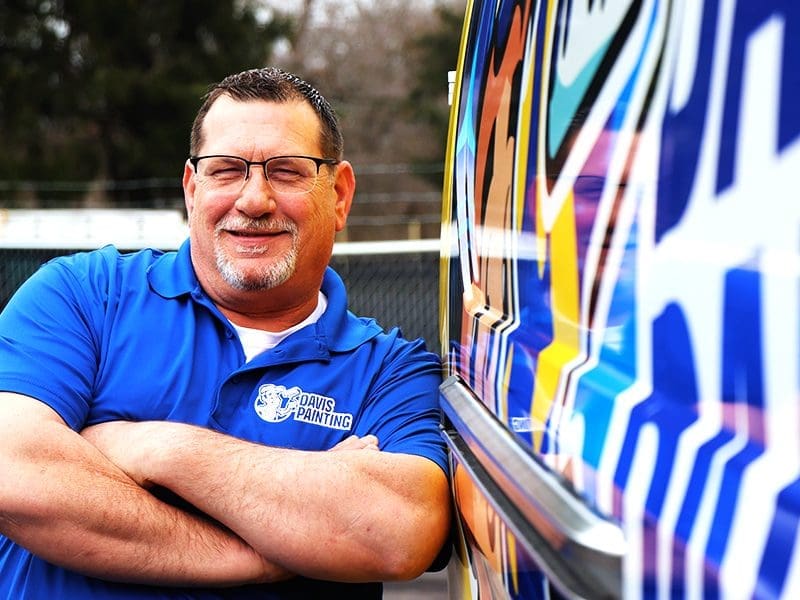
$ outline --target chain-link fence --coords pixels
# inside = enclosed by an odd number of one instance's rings
[[[369,248],[378,244],[357,244],[353,246],[367,250],[353,253],[346,250],[336,251],[330,264],[342,277],[348,288],[350,309],[356,314],[373,317],[386,328],[396,325],[400,326],[406,338],[423,337],[431,351],[439,353],[439,258],[438,245],[418,241],[414,242],[384,242],[380,244],[398,247],[394,252],[381,253],[369,252]]]
[[[372,244],[340,244],[330,264],[342,276],[349,291],[350,310],[359,315],[373,317],[387,329],[397,324],[408,338],[424,338],[431,351],[439,353],[438,306],[439,255],[435,244],[403,241]],[[54,248],[0,248],[0,310],[4,307],[16,289],[44,262],[57,256],[73,253],[76,249]]]
[[[358,180],[358,187],[345,228],[339,238],[350,241],[369,241],[389,239],[428,239],[438,236],[441,219],[441,179],[443,175],[443,164],[355,164]],[[88,209],[114,209],[122,211],[150,211],[167,210],[182,213],[186,208],[177,168],[175,177],[114,181],[105,180],[87,181],[18,181],[0,180],[0,209],[35,209],[44,211]]]

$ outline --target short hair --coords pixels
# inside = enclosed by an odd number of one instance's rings
[[[195,155],[202,145],[203,140],[202,125],[207,114],[214,102],[222,95],[226,95],[238,101],[263,100],[280,103],[295,101],[305,102],[313,108],[320,122],[320,144],[324,157],[343,160],[343,138],[336,113],[328,102],[312,85],[295,75],[276,67],[265,67],[245,71],[227,76],[221,82],[211,85],[203,98],[203,102],[193,122],[190,139],[190,154]]]

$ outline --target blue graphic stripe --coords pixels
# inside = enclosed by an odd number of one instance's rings
[[[615,483],[624,490],[631,475],[631,468],[641,428],[647,424],[658,424],[664,431],[661,437],[677,437],[685,427],[686,418],[679,416],[693,414],[692,408],[697,402],[697,390],[693,356],[686,323],[681,310],[677,305],[671,303],[653,323],[653,385],[654,393],[632,409],[630,425],[626,434],[615,476]],[[661,499],[651,494],[647,504],[647,509],[657,515]],[[669,470],[665,472],[656,471],[654,478],[669,476]],[[670,462],[662,460],[660,464],[669,466]],[[677,409],[681,404],[691,409]]]
[[[775,513],[770,530],[765,550],[760,566],[756,591],[756,596],[776,598],[781,597],[791,562],[794,544],[800,532],[800,478],[784,489],[779,496]]]
[[[693,83],[687,104],[675,111],[668,106],[663,117],[661,142],[659,152],[659,172],[656,210],[655,237],[656,243],[679,222],[688,205],[701,160],[700,151],[708,136],[704,127],[709,110],[712,63],[715,57],[714,46],[717,35],[716,16],[719,10],[718,0],[708,0],[702,4],[703,17]]]
[[[729,538],[737,503],[742,493],[741,482],[743,473],[750,464],[762,455],[764,450],[760,439],[763,434],[763,381],[761,343],[761,325],[762,319],[760,274],[756,271],[743,267],[729,272],[725,281],[725,288],[722,381],[722,404],[731,406],[733,411],[745,411],[749,418],[747,430],[734,432],[750,437],[745,447],[732,458],[725,467],[722,484],[706,552],[706,559],[712,568],[707,571],[706,591],[716,594],[718,585],[716,578],[708,576],[722,563]],[[758,409],[751,411],[746,407]]]
[[[633,297],[637,276],[635,259],[635,243],[627,243],[623,262],[627,268],[615,285],[609,313],[611,327],[619,328],[615,341],[611,342],[607,334],[602,338],[598,366],[584,374],[578,382],[576,391],[575,410],[584,414],[586,422],[592,426],[586,428],[583,451],[583,462],[594,470],[599,466],[603,448],[606,441],[612,413],[618,395],[632,385],[636,378],[636,343],[637,339],[636,322],[636,304]],[[636,238],[635,226],[630,232],[631,240]]]
[[[783,59],[775,65],[776,73],[780,78],[779,105],[775,109],[778,116],[778,151],[783,150],[800,135],[800,112],[797,108],[800,77],[800,2],[780,0],[760,0],[756,2],[737,2],[736,7],[727,75],[727,85],[720,142],[720,154],[716,189],[718,193],[734,184],[735,177],[736,153],[748,152],[738,142],[743,93],[742,88],[748,44],[755,30],[763,26],[768,19],[777,17],[783,24]]]

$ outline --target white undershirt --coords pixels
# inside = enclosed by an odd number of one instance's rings
[[[327,298],[320,290],[319,294],[317,306],[309,316],[301,322],[289,328],[279,332],[272,332],[264,330],[244,327],[231,323],[237,332],[245,354],[246,360],[248,362],[254,357],[262,352],[275,346],[281,341],[292,333],[308,325],[317,321],[325,311],[327,306]]]

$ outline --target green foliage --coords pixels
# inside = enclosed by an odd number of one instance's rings
[[[227,0],[5,0],[0,8],[0,134],[4,142],[0,148],[0,181],[123,181],[169,177],[177,188],[188,149],[189,127],[208,84],[232,72],[266,64],[275,41],[290,34],[292,23],[284,17],[261,23],[247,2]],[[107,191],[114,200],[133,200],[125,188]]]

